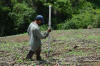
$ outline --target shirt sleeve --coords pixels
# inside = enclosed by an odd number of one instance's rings
[[[27,30],[28,36],[30,33],[30,24]]]
[[[36,36],[40,39],[45,39],[47,36],[48,38],[49,32],[41,33],[42,32],[38,29],[35,30]]]

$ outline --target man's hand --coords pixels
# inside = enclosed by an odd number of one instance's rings
[[[48,32],[51,32],[51,29],[49,27]]]

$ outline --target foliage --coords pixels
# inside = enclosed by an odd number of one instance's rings
[[[96,17],[94,19],[94,24],[93,24],[96,28],[100,28],[100,14],[96,15]]]
[[[6,3],[6,1],[5,0],[0,1],[0,36],[5,36],[7,32],[9,35],[12,30],[10,30],[13,27],[11,26],[12,24],[10,17],[8,15],[9,12],[12,10],[10,8],[9,6],[10,6],[10,0],[8,0],[8,2]],[[9,30],[9,31],[8,31]]]
[[[68,29],[87,28],[88,25],[90,25],[94,27],[100,27],[99,20],[100,16],[97,14],[92,14],[95,12],[93,9],[96,9],[96,13],[98,12],[99,14],[99,11],[100,9],[97,10],[96,7],[98,7],[99,9],[100,1],[98,0],[6,0],[8,1],[4,0],[1,0],[0,3],[0,36],[4,36],[14,34],[26,32],[26,30],[29,24],[34,18],[37,14],[42,14],[44,17],[45,23],[41,28],[42,30],[46,30],[47,29],[48,19],[48,9],[49,11],[48,6],[51,5],[52,5],[52,28],[55,29]]]
[[[63,29],[64,27],[62,26],[66,23],[60,23],[62,24],[58,24],[57,27],[59,30]]]
[[[47,25],[42,25],[40,28],[40,30],[44,31],[47,30],[48,25],[47,27]]]
[[[15,30],[18,31],[18,30],[22,32],[23,32],[31,21],[32,20],[30,20],[32,16],[34,18],[33,14],[35,13],[35,10],[31,8],[30,9],[26,3],[18,3],[16,4],[15,4],[11,13],[10,14],[11,17],[14,22],[14,26],[16,26]],[[23,27],[24,27],[24,28],[23,29]]]
[[[91,15],[89,14],[78,14],[80,15],[75,15],[71,20],[67,21],[65,21],[64,29],[74,29],[77,28],[75,29],[80,28],[87,28],[88,25],[92,25],[93,23],[91,17]]]
[[[65,1],[57,0],[59,1],[53,3],[55,4],[53,5],[55,9],[56,10],[60,13],[64,14],[62,15],[72,14],[72,9],[70,0]]]
[[[88,1],[100,7],[100,0],[86,0]]]
[[[91,8],[87,7],[86,9],[82,8],[84,9],[80,11],[80,14],[74,15],[73,15],[72,19],[68,20],[65,20],[65,22],[63,26],[60,28],[65,29],[73,29],[86,28],[90,25],[91,25],[95,26],[93,25],[94,21],[93,19],[95,15],[94,13],[94,9],[93,11],[92,6]]]

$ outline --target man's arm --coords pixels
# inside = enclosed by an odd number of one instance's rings
[[[43,34],[41,33],[39,29],[36,29],[35,32],[37,37],[41,39],[45,39],[49,34],[49,32],[47,32]]]
[[[30,24],[27,30],[29,36],[30,33]]]

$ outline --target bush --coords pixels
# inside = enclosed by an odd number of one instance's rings
[[[72,19],[70,20],[66,20],[64,25],[63,29],[74,29],[83,28],[87,28],[89,24],[90,25],[93,25],[93,16],[95,16],[91,13],[87,11],[85,13],[81,13],[77,15],[74,15]]]
[[[9,34],[9,35],[12,34],[10,33],[12,30],[11,29],[12,29],[12,23],[10,17],[8,16],[8,14],[11,11],[11,8],[9,7],[10,5],[9,4],[10,4],[10,0],[7,1],[7,3],[6,3],[6,0],[0,0],[0,36],[5,36],[5,35]],[[9,3],[9,4],[8,4]]]
[[[14,23],[15,29],[18,33],[18,31],[21,32],[25,31],[28,25],[31,21],[31,17],[33,17],[34,19],[35,14],[35,10],[27,5],[26,3],[18,3],[14,5],[13,8],[12,12],[9,13],[9,14],[13,21]],[[33,16],[33,14],[34,14],[34,15]]]
[[[100,13],[97,18],[97,27],[100,28]]]
[[[44,31],[48,29],[48,26],[46,25],[42,25],[40,28],[40,30]]]
[[[84,28],[82,29],[87,28],[99,28],[100,26],[100,14],[95,14],[94,10],[91,8],[87,8],[86,10],[82,10],[80,14],[74,15],[73,15],[72,19],[68,20],[65,20],[65,23],[59,24],[58,25],[58,29],[75,29]]]
[[[57,25],[57,29],[61,30],[62,28],[63,30],[64,23],[59,24]]]
[[[96,28],[100,28],[100,14],[96,15],[95,14],[93,26]]]

